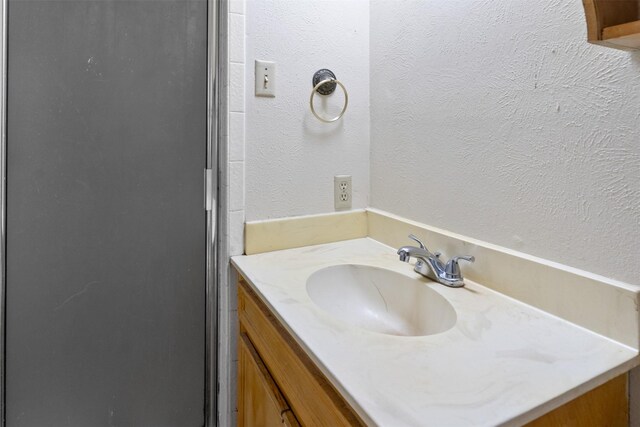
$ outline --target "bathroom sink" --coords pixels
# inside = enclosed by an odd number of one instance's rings
[[[327,267],[313,273],[307,281],[306,289],[313,302],[336,319],[357,327],[384,334],[400,336],[422,336],[440,333],[454,327],[457,318],[454,308],[446,299],[422,281],[408,277],[390,270],[368,266],[347,264]]]

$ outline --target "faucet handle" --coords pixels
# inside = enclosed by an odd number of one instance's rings
[[[418,237],[413,234],[409,234],[408,237],[418,243],[420,248],[426,250],[428,253],[429,251],[426,247],[418,238]],[[436,252],[432,254],[436,259],[440,259],[438,258],[443,254],[439,251]]]
[[[460,260],[468,261],[473,263],[475,260],[475,256],[453,256],[447,263],[445,267],[445,274],[448,279],[462,279],[462,276],[458,262]]]
[[[413,240],[417,242],[419,245],[419,247],[426,250],[426,248],[424,244],[418,239],[418,237],[413,234],[409,234],[408,237]]]
[[[466,255],[468,256],[455,256],[450,260],[456,262],[459,260],[464,260],[472,263],[475,262],[475,258],[474,256],[470,256]]]

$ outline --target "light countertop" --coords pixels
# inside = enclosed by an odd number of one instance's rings
[[[534,419],[638,365],[638,351],[469,281],[465,288],[454,289],[432,282],[413,272],[413,265],[400,262],[394,249],[369,238],[353,240],[232,258],[232,262],[334,385],[368,424],[384,426],[470,426],[520,425]],[[453,328],[440,334],[420,337],[391,336],[368,331],[336,320],[312,302],[306,290],[307,277],[321,268],[339,264],[359,264],[389,269],[422,281],[448,300],[457,312],[457,323]]]

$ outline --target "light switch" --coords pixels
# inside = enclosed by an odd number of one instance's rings
[[[271,97],[275,97],[276,79],[275,70],[276,72],[276,63],[267,61],[255,60],[255,96]]]

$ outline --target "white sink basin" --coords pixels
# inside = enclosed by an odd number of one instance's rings
[[[331,266],[317,271],[311,275],[307,281],[307,291],[314,303],[337,319],[358,327],[384,334],[403,336],[422,336],[440,333],[454,327],[457,318],[454,308],[447,300],[424,283],[393,271],[369,266],[351,264]]]

